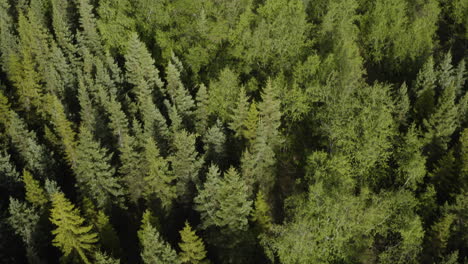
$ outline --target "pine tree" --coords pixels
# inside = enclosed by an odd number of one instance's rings
[[[44,190],[40,185],[38,181],[34,179],[32,175],[29,171],[25,170],[23,170],[23,181],[25,185],[26,193],[26,199],[34,205],[41,207],[43,207],[48,201],[47,197]]]
[[[191,182],[196,183],[199,181],[198,174],[203,162],[198,156],[198,154],[195,148],[196,138],[195,134],[189,134],[186,130],[183,130],[175,132],[173,143],[173,155],[168,158],[171,163],[172,168],[177,182],[177,192],[178,196],[184,199],[189,195],[188,190],[189,185]]]
[[[179,254],[179,258],[181,263],[188,263],[195,264],[202,263],[206,256],[206,252],[204,244],[202,240],[196,234],[192,229],[187,220],[183,229],[179,231],[181,238],[181,243],[178,244],[181,250]]]
[[[173,183],[174,177],[172,171],[169,170],[167,161],[160,154],[157,145],[151,137],[147,137],[144,153],[144,166],[146,174],[144,178],[145,182],[145,195],[147,200],[151,200],[154,194],[161,202],[163,208],[169,209],[172,204],[172,202],[177,196]]]
[[[84,127],[80,128],[79,143],[77,149],[77,158],[76,165],[74,169],[77,177],[78,188],[81,190],[82,194],[92,198],[100,208],[107,208],[112,203],[121,203],[123,192],[119,182],[114,176],[114,170],[110,164],[110,157],[105,149],[102,149],[98,142],[94,141],[92,134]]]
[[[63,193],[57,193],[52,196],[52,206],[50,220],[57,228],[51,232],[55,237],[53,240],[53,245],[60,248],[65,257],[69,256],[73,253],[77,253],[84,263],[91,263],[86,255],[94,250],[94,245],[97,241],[97,234],[91,231],[92,227],[84,225],[84,220],[80,215],[79,210],[75,208],[71,202],[67,200]]]
[[[218,227],[229,233],[234,233],[248,229],[248,216],[250,215],[252,207],[252,201],[249,200],[249,194],[247,186],[236,170],[232,167],[224,174],[224,178],[220,178],[218,168],[213,164],[209,170],[206,181],[203,186],[203,189],[199,190],[197,197],[195,197],[195,208],[201,215],[203,229],[213,226]]]
[[[141,256],[145,264],[154,264],[158,263],[165,264],[175,264],[180,263],[176,252],[172,249],[170,245],[162,239],[159,233],[153,225],[149,221],[144,219],[140,230],[138,234],[141,246]]]

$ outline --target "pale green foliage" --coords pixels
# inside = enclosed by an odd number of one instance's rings
[[[219,76],[217,80],[210,83],[209,88],[209,105],[210,113],[217,114],[222,121],[229,121],[230,119],[231,110],[234,109],[236,103],[240,88],[237,74],[229,68],[226,68],[221,71]]]
[[[133,30],[135,30],[135,22],[131,15],[132,10],[131,1],[125,0],[112,1],[106,0],[100,2],[97,11],[99,18],[97,22],[97,26],[99,30],[102,39],[105,43],[107,48],[111,50],[115,50],[118,52],[124,52],[126,47],[124,42],[120,40],[128,38]]]
[[[379,0],[370,3],[367,8],[367,14],[362,18],[365,43],[369,50],[369,55],[374,63],[378,63],[385,61],[387,67],[401,71],[403,66],[402,62],[414,62],[423,57],[428,55],[432,50],[437,27],[437,20],[440,10],[437,1],[432,0],[419,3],[415,3],[405,0],[387,1],[389,0]]]
[[[219,171],[215,164],[210,166],[206,181],[195,199],[195,209],[200,212],[202,221],[202,227],[206,229],[212,226],[220,228],[228,232],[236,232],[246,230],[248,226],[248,217],[252,209],[252,202],[249,198],[248,187],[237,171],[232,167],[225,173],[223,178],[220,177]]]
[[[186,263],[195,264],[204,263],[202,262],[206,257],[206,252],[204,244],[202,240],[196,234],[192,229],[187,220],[183,229],[179,231],[181,238],[181,243],[178,244],[181,250],[179,254],[179,258],[181,263]]]
[[[248,6],[247,10],[242,16],[233,36],[234,50],[234,55],[244,60],[250,65],[258,64],[262,70],[275,71],[282,69],[288,70],[292,67],[301,54],[302,49],[307,45],[306,38],[309,27],[306,20],[306,15],[302,1],[294,1],[271,0],[265,2],[256,10],[258,15],[254,15]]]
[[[6,152],[0,151],[0,181],[1,181],[0,185],[7,186],[11,185],[20,181],[20,177],[18,172],[17,172],[15,167],[12,163],[11,160],[11,156]]]
[[[81,193],[93,199],[97,203],[100,208],[104,208],[108,206],[112,203],[118,203],[122,202],[122,198],[123,192],[118,179],[114,178],[114,174],[115,170],[110,166],[110,156],[107,151],[101,147],[99,143],[94,140],[92,134],[84,127],[80,127],[79,144],[77,148],[77,158],[76,165],[74,169]]]
[[[206,131],[208,125],[209,111],[209,99],[205,84],[200,84],[199,88],[196,95],[196,107],[195,114],[196,118],[195,127],[197,132],[201,135]]]
[[[396,151],[395,156],[398,167],[397,171],[398,173],[398,183],[411,189],[416,189],[418,183],[422,182],[423,178],[426,174],[426,166],[425,168],[426,158],[422,154],[423,141],[419,138],[419,134],[414,125],[411,126],[399,145]]]
[[[205,154],[206,159],[209,160],[218,161],[222,160],[225,153],[225,149],[226,137],[222,123],[218,120],[212,127],[207,130],[203,138]]]
[[[126,185],[126,192],[132,202],[136,203],[142,196],[143,191],[145,187],[145,183],[144,178],[145,173],[142,165],[143,161],[136,150],[139,146],[134,137],[126,135],[123,139],[122,145],[119,149],[121,153],[119,157],[120,159],[121,165],[118,171]]]
[[[320,34],[320,40],[324,47],[331,52],[325,59],[325,72],[337,71],[338,85],[341,87],[354,87],[362,77],[363,71],[363,61],[360,55],[357,43],[358,35],[358,29],[355,23],[358,18],[357,13],[358,6],[356,0],[344,0],[346,1],[331,0],[321,25]]]
[[[162,83],[159,77],[159,72],[154,65],[154,59],[152,58],[145,45],[140,41],[137,33],[132,33],[129,38],[127,46],[128,46],[125,56],[125,65],[127,81],[134,86],[132,91],[136,96],[138,101],[143,101],[143,99],[152,94],[152,90],[156,87],[162,88]]]
[[[441,91],[434,111],[430,117],[423,122],[425,128],[427,132],[426,137],[429,140],[435,141],[445,150],[450,137],[456,129],[458,120],[458,108],[456,104],[456,98],[458,87],[455,87],[455,78],[452,68],[451,61],[452,59],[450,54],[447,54],[438,71],[438,80]]]
[[[368,193],[357,197],[346,193],[328,193],[319,185],[311,186],[308,196],[304,202],[296,201],[294,214],[284,226],[276,229],[277,235],[271,243],[271,247],[278,255],[281,263],[327,263],[340,261],[349,262],[365,262],[365,250],[372,245],[374,232],[384,236],[388,235],[389,229],[400,233],[401,237],[395,246],[381,253],[380,257],[387,263],[390,258],[396,263],[409,263],[407,261],[413,261],[419,252],[423,236],[421,223],[419,219],[411,210],[417,202],[406,192],[382,194],[382,198],[372,198],[373,202],[369,203]]]
[[[155,264],[159,263],[164,264],[175,264],[180,263],[178,257],[176,253],[167,242],[164,241],[159,233],[153,225],[148,221],[143,221],[141,228],[138,234],[140,242],[142,248],[141,252],[141,256],[145,264]]]
[[[198,183],[199,179],[198,176],[199,170],[203,164],[203,160],[198,157],[198,154],[195,148],[195,144],[196,136],[193,134],[189,134],[186,130],[183,130],[175,132],[173,143],[173,148],[174,154],[167,159],[171,162],[171,164],[177,183],[177,193],[179,197],[186,197],[188,194],[188,186],[191,182]]]
[[[73,204],[66,199],[63,193],[57,193],[52,196],[52,206],[50,220],[56,227],[51,233],[55,236],[53,240],[53,245],[60,248],[65,257],[69,256],[73,252],[78,253],[84,263],[90,263],[86,255],[93,250],[94,245],[97,241],[97,237],[96,233],[91,232],[92,227],[84,225],[84,220],[80,215],[79,210],[75,208]]]
[[[244,87],[241,87],[235,108],[234,107],[230,119],[232,120],[229,124],[229,128],[235,132],[235,136],[238,138],[242,138],[244,136],[246,128],[245,125],[248,116],[249,110],[248,98]]]
[[[184,85],[181,80],[181,73],[183,69],[182,66],[178,60],[174,55],[172,59],[169,63],[166,70],[167,85],[166,90],[172,103],[176,107],[177,111],[184,119],[184,120],[191,119],[194,113],[195,107],[195,103],[192,97],[189,92]]]
[[[144,192],[147,200],[151,200],[154,197],[159,199],[163,208],[169,209],[172,204],[172,202],[177,196],[173,182],[175,178],[172,171],[169,171],[167,160],[160,155],[159,150],[154,141],[151,137],[148,137],[145,144],[144,155],[144,161],[143,165],[146,173],[144,179],[146,184]]]
[[[8,218],[8,222],[12,227],[17,235],[21,237],[24,242],[28,244],[32,242],[32,237],[38,225],[40,216],[39,215],[36,208],[33,207],[24,202],[22,202],[14,198],[10,197],[8,210],[10,215]]]
[[[354,185],[354,181],[351,176],[352,167],[349,160],[343,156],[339,155],[330,155],[323,151],[316,151],[308,156],[306,170],[305,178],[309,184],[320,182],[325,190],[329,190],[330,191],[336,188],[341,188],[351,190]]]

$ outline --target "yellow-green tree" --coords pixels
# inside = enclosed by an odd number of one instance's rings
[[[179,243],[179,246],[182,251],[179,254],[180,261],[183,263],[197,264],[202,262],[206,257],[206,252],[204,244],[201,238],[200,239],[192,229],[187,220],[183,229],[179,232],[181,237],[181,243]]]
[[[52,204],[50,220],[56,227],[52,232],[54,236],[53,245],[60,248],[65,258],[79,256],[84,263],[91,263],[87,255],[93,251],[95,243],[98,241],[96,233],[92,232],[92,227],[84,224],[85,219],[81,217],[78,209],[66,198],[64,194],[59,192],[52,195]]]

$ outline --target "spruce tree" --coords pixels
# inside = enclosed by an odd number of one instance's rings
[[[141,246],[141,258],[143,259],[143,263],[148,264],[153,264],[157,263],[166,264],[175,264],[180,263],[179,259],[176,253],[167,242],[164,241],[159,233],[153,225],[149,221],[144,219],[140,230],[138,234]]]
[[[114,170],[110,164],[110,156],[105,149],[101,148],[100,144],[94,140],[90,130],[89,132],[85,126],[80,128],[79,143],[77,149],[77,160],[74,170],[76,174],[78,187],[81,191],[82,194],[93,199],[100,208],[107,208],[112,203],[121,203],[123,192],[118,179],[114,178]]]
[[[203,162],[200,158],[195,148],[196,138],[195,134],[189,134],[186,130],[183,130],[175,132],[173,143],[173,154],[168,159],[171,163],[172,168],[177,182],[177,195],[184,200],[187,198],[190,183],[198,183],[199,179],[198,174]]]
[[[94,256],[95,262],[93,263],[98,264],[120,264],[120,260],[119,259],[115,259],[110,256],[106,255],[106,254],[99,251],[97,251]]]
[[[57,228],[51,232],[55,236],[53,240],[53,245],[59,248],[65,257],[69,257],[72,253],[77,253],[84,263],[91,263],[87,255],[94,250],[94,246],[97,241],[97,234],[91,231],[92,227],[84,224],[85,220],[81,217],[78,209],[65,197],[63,193],[57,193],[52,196],[52,204],[50,220]]]
[[[204,244],[201,238],[196,235],[195,231],[192,231],[192,228],[186,220],[183,230],[179,231],[181,238],[181,243],[178,244],[181,250],[179,254],[179,258],[181,263],[188,263],[195,264],[202,263],[206,256],[206,252]]]
[[[196,118],[195,127],[197,133],[201,135],[203,135],[207,129],[209,116],[209,97],[207,92],[206,87],[204,84],[200,84],[199,88],[196,95],[196,107],[195,114]]]
[[[243,138],[245,134],[246,128],[246,121],[248,117],[249,113],[249,109],[248,98],[246,94],[245,89],[244,87],[241,87],[238,99],[235,107],[231,115],[231,120],[232,120],[229,124],[229,128],[235,132],[235,136],[238,138]]]
[[[262,191],[259,191],[256,196],[256,198],[254,204],[255,209],[252,212],[252,220],[256,222],[261,229],[267,231],[271,229],[273,224],[273,220],[271,214],[271,210],[270,206],[266,200],[266,198]]]
[[[36,206],[43,207],[48,201],[47,197],[44,190],[40,185],[38,181],[34,179],[32,175],[29,171],[25,170],[23,170],[23,181],[25,185],[26,193],[26,199],[31,203]]]
[[[152,200],[153,195],[160,200],[163,208],[169,209],[177,195],[174,184],[173,186],[174,177],[173,172],[169,170],[168,164],[167,160],[160,155],[157,145],[151,137],[147,137],[144,152],[144,169],[146,174],[144,178],[145,182],[145,188],[144,192],[147,200]]]
[[[199,190],[197,197],[195,197],[195,208],[201,215],[203,229],[211,227],[217,227],[229,233],[235,233],[239,231],[245,231],[248,227],[248,218],[252,209],[252,203],[249,199],[248,187],[237,171],[232,167],[225,173],[223,178],[220,178],[218,168],[213,164],[209,170],[206,181],[203,186],[203,189]]]
[[[205,154],[206,161],[214,161],[218,163],[223,160],[225,153],[225,149],[226,137],[222,123],[218,120],[212,127],[207,130],[203,138]]]

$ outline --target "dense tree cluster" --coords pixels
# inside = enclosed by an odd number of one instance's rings
[[[468,263],[468,86],[466,64],[468,56],[468,0],[33,0],[0,0],[0,258],[2,263],[94,263],[103,264],[136,263],[154,264],[213,263]]]

